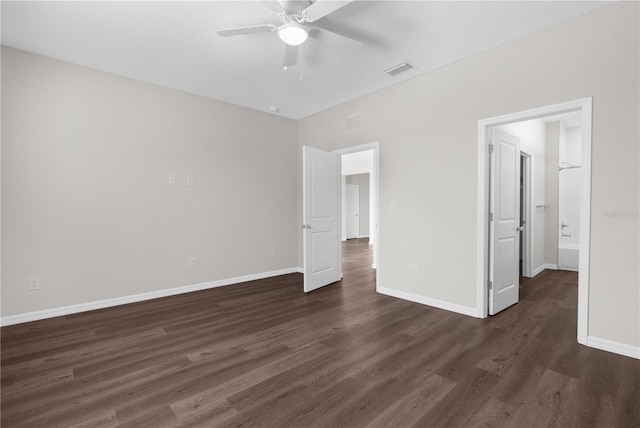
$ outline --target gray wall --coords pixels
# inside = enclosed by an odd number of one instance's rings
[[[640,320],[639,219],[637,215],[640,195],[638,162],[640,151],[638,2],[619,2],[583,16],[319,113],[299,121],[299,144],[332,150],[375,141],[380,141],[379,285],[428,299],[436,299],[469,308],[476,308],[477,218],[478,120],[586,97],[593,97],[592,198],[589,332],[591,336],[637,347],[640,343]],[[345,134],[344,118],[358,112],[363,112],[365,128],[361,131]],[[411,275],[412,264],[420,265],[421,275]],[[609,214],[612,210],[631,214],[615,217]],[[391,202],[396,202],[396,211],[390,212]]]
[[[359,237],[369,237],[370,213],[370,208],[369,203],[370,199],[369,194],[370,187],[369,182],[370,178],[370,174],[359,174],[355,175],[350,175],[346,176],[346,184],[351,184],[359,186],[358,192],[359,198]]]
[[[2,316],[12,315],[272,271],[297,266],[296,125],[294,121],[3,47],[2,61]],[[26,291],[28,277],[40,277],[41,291]],[[197,268],[187,269],[189,257],[197,258]],[[168,174],[176,174],[177,185],[168,185]],[[188,174],[195,177],[195,187],[185,185]],[[270,258],[270,249],[277,249],[277,258]]]

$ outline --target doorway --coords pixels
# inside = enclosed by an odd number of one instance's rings
[[[379,282],[378,255],[379,143],[375,142],[330,152],[306,146],[302,146],[302,199],[303,259],[304,291],[309,292],[336,282],[343,278],[341,248],[341,228],[344,221],[340,213],[344,204],[344,194],[341,183],[343,182],[341,167],[342,155],[361,152],[370,152],[372,157],[370,196],[370,236],[372,259],[371,267],[375,270],[376,292]]]
[[[479,122],[478,157],[478,210],[477,215],[478,227],[477,299],[479,311],[478,315],[483,318],[488,315],[492,290],[491,285],[491,271],[496,259],[491,258],[490,247],[492,210],[490,200],[492,189],[490,176],[492,155],[490,137],[495,129],[501,126],[541,118],[548,118],[569,113],[578,113],[580,125],[582,178],[579,184],[580,205],[580,216],[578,228],[580,232],[578,287],[578,326],[577,337],[579,343],[586,344],[588,335],[588,311],[589,253],[590,194],[591,158],[591,130],[592,102],[591,98],[578,100],[478,121]],[[546,204],[536,201],[536,209],[545,209]],[[522,159],[519,156],[516,169],[520,169]]]
[[[372,266],[376,271],[376,279],[378,275],[377,269],[378,253],[378,200],[379,143],[375,142],[337,150],[333,152],[341,158],[341,171],[343,186],[352,185],[358,186],[359,209],[358,214],[358,232],[356,236],[361,243],[368,239],[369,249],[372,253]],[[343,208],[347,205],[346,192],[343,192],[341,200]],[[342,240],[347,240],[346,228],[343,228]],[[347,213],[343,209],[343,216]],[[343,223],[347,219],[343,217]]]

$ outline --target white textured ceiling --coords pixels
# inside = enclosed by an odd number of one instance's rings
[[[284,72],[282,66],[284,46],[274,32],[260,33],[224,38],[215,33],[218,29],[266,23],[280,24],[272,3],[257,1],[238,1],[112,2],[2,1],[2,44],[66,61],[267,112],[270,106],[278,106],[280,115],[298,119],[513,40],[599,8],[608,3],[591,1],[486,2],[428,1],[355,1],[314,24],[364,42],[364,48],[348,51],[310,39],[302,45],[300,64]],[[416,69],[395,77],[386,76],[383,70],[404,60],[409,61]],[[292,7],[303,7],[310,2],[295,2]]]

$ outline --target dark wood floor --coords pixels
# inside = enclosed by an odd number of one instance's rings
[[[575,273],[547,271],[521,285],[521,302],[494,317],[480,320],[376,294],[370,252],[365,240],[353,240],[344,245],[344,281],[306,295],[302,291],[302,276],[297,274],[91,312],[2,328],[1,427],[157,427],[168,426],[343,427],[474,426],[640,427],[640,361],[581,346],[576,343],[577,278]]]

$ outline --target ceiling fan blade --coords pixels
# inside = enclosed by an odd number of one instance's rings
[[[305,9],[304,12],[308,18],[306,22],[313,22],[318,20],[326,16],[348,4],[354,0],[344,0],[340,1],[332,0],[317,0],[317,1]]]
[[[285,71],[288,67],[295,66],[297,62],[298,52],[298,46],[285,45],[284,64],[283,64]]]
[[[277,31],[277,26],[270,24],[261,24],[263,25],[258,25],[242,27],[230,28],[232,29],[218,30],[217,32],[219,35],[224,37],[240,35],[254,33],[270,31]]]
[[[276,13],[281,13],[286,11],[282,1],[276,0],[263,0],[262,3],[268,8]]]
[[[360,48],[364,45],[361,42],[328,30],[315,27],[310,31],[309,35],[313,38],[322,42],[341,49],[355,49]]]

